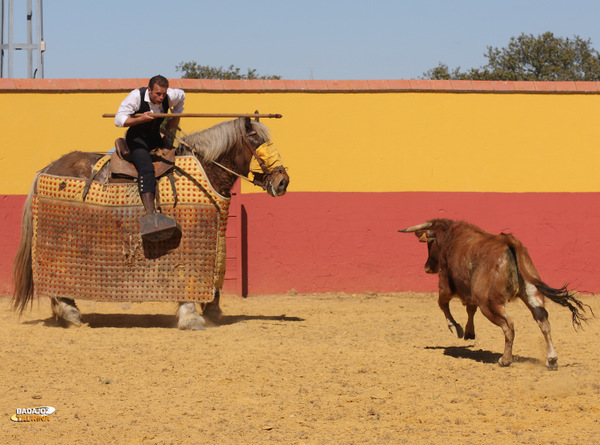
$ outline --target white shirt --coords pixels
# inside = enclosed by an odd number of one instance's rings
[[[129,94],[120,105],[114,121],[117,127],[123,127],[126,120],[140,109],[141,99],[139,89],[135,89],[129,93]],[[182,113],[184,109],[185,92],[180,89],[174,89],[168,88],[167,93],[169,100],[169,108],[172,113]],[[162,103],[155,104],[150,101],[148,90],[146,90],[144,99],[148,104],[152,113],[162,113]]]

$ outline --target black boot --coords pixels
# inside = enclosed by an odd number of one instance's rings
[[[165,240],[171,238],[180,228],[175,220],[160,213],[156,212],[155,201],[154,203],[155,194],[151,192],[140,193],[141,199],[145,209],[145,216],[140,218],[140,233],[143,238],[152,242]]]

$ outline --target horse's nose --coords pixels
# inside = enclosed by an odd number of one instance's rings
[[[278,186],[278,191],[281,192],[285,192],[287,189],[289,183],[289,179],[285,178],[283,178],[280,182]]]

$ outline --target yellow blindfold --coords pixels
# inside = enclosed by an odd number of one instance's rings
[[[282,160],[279,153],[275,147],[273,146],[272,142],[266,142],[257,148],[256,151],[257,154],[262,160],[265,164],[268,170],[271,170],[276,167],[283,165]],[[260,174],[264,172],[263,171],[255,157],[252,157],[250,164],[250,172]]]

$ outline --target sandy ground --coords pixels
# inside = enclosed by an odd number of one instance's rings
[[[475,320],[478,339],[469,341],[455,339],[447,329],[434,294],[334,294],[255,296],[245,299],[225,295],[221,301],[225,316],[221,324],[199,332],[185,332],[174,328],[174,305],[165,303],[122,304],[79,301],[86,327],[63,329],[52,320],[48,300],[41,300],[19,320],[10,310],[7,298],[0,298],[2,351],[0,407],[2,443],[256,443],[357,444],[370,443],[482,444],[585,444],[600,443],[600,349],[598,345],[600,318],[591,321],[583,332],[574,332],[567,309],[547,302],[560,369],[555,372],[545,370],[543,337],[522,302],[511,303],[507,309],[516,322],[515,363],[507,369],[496,366],[503,344],[503,333],[477,313]],[[57,409],[47,422],[11,422],[17,408],[51,406]],[[451,304],[455,318],[464,325],[467,315],[458,302]],[[600,300],[598,296],[582,296],[600,317]]]

